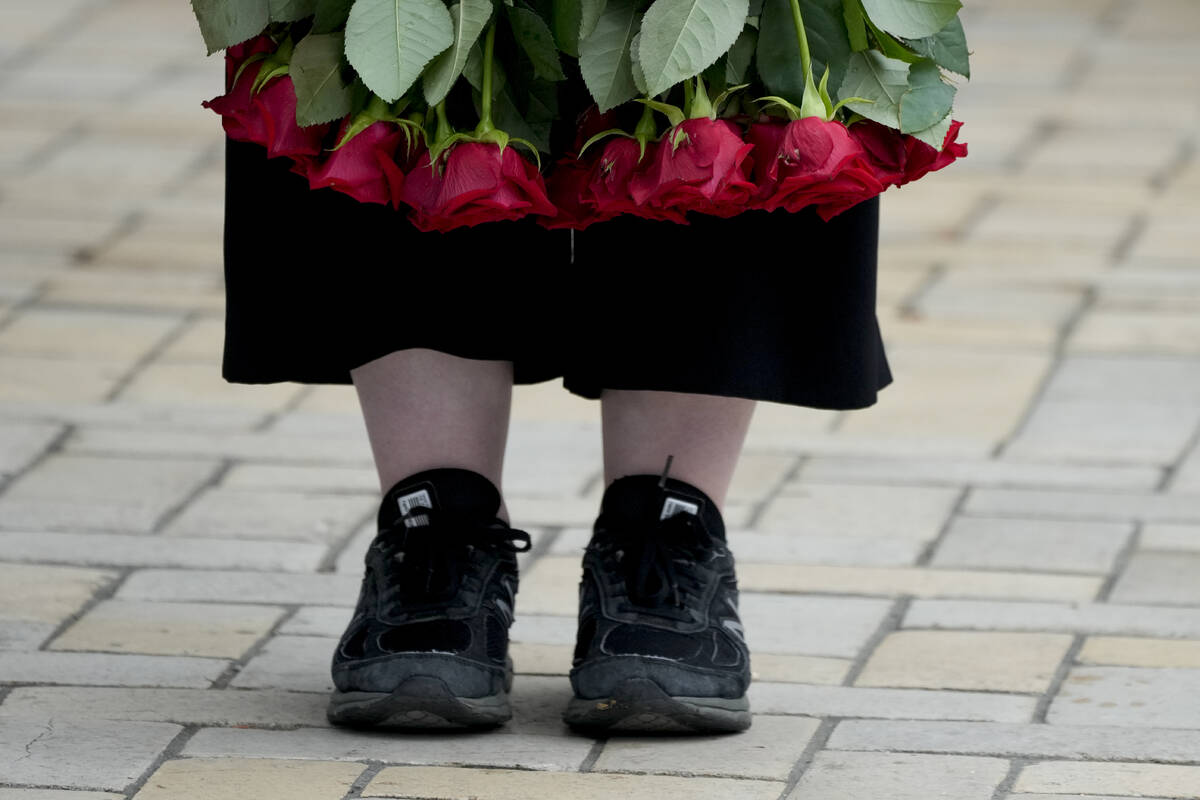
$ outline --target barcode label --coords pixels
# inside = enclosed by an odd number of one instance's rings
[[[685,513],[697,515],[699,511],[699,505],[695,503],[689,502],[676,498],[668,497],[663,504],[660,520],[668,518],[678,513]]]
[[[398,500],[399,507],[402,515],[408,514],[411,509],[417,507],[423,507],[429,509],[433,508],[432,500],[428,491],[424,489],[402,496]]]

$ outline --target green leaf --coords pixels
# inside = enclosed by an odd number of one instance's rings
[[[611,0],[606,5],[591,34],[581,40],[579,66],[586,85],[602,113],[631,99],[638,94],[638,87],[634,79],[631,46],[641,20],[637,0]]]
[[[269,11],[268,0],[191,0],[192,8],[200,28],[209,55],[252,38],[263,31],[269,23]]]
[[[395,101],[411,87],[429,61],[454,43],[454,22],[442,0],[356,0],[347,19],[346,38],[346,56],[370,89],[389,102]]]
[[[908,90],[900,99],[898,113],[901,133],[913,133],[930,127],[948,115],[952,107],[955,94],[955,87],[943,81],[940,70],[932,60],[923,59],[910,66],[908,78]]]
[[[926,129],[911,133],[914,137],[928,144],[938,150],[942,150],[945,137],[949,129],[951,122],[951,118],[949,114],[938,122]]]
[[[272,22],[291,22],[304,19],[315,14],[316,10],[316,0],[268,0],[270,18]]]
[[[580,0],[579,4],[581,11],[581,16],[579,38],[581,41],[589,36],[594,29],[604,11],[606,4],[606,0]]]
[[[494,122],[497,129],[507,132],[511,137],[527,139],[539,150],[550,153],[550,134],[552,125],[551,121],[532,121],[523,116],[512,96],[509,86],[504,89],[499,92],[493,102],[492,110]]]
[[[961,20],[956,16],[941,30],[932,36],[909,41],[908,45],[921,55],[931,59],[940,66],[949,71],[970,78],[969,54]]]
[[[553,0],[552,24],[555,40],[560,50],[572,57],[578,57],[583,16],[582,4],[577,0]]]
[[[889,58],[874,50],[852,53],[839,95],[843,97],[858,97],[871,102],[853,101],[846,104],[849,108],[867,118],[896,129],[900,128],[899,115],[900,98],[908,91],[908,66],[905,62]]]
[[[427,104],[433,106],[445,99],[465,67],[470,51],[487,25],[492,13],[492,0],[462,0],[449,8],[455,30],[455,37],[453,45],[436,57],[424,72],[423,89]]]
[[[328,34],[310,34],[297,44],[290,65],[290,71],[296,95],[296,117],[298,126],[306,126],[333,121],[349,114],[351,110],[351,90],[349,84],[342,80],[342,58],[344,47],[344,34],[340,32]]]
[[[646,79],[648,94],[656,95],[699,73],[729,50],[741,32],[748,13],[748,0],[656,0],[646,12],[642,23],[638,57]]]
[[[843,0],[843,13],[848,33],[850,45],[853,51],[858,52],[868,49],[869,45],[866,33],[866,22],[860,0]]]
[[[962,6],[961,0],[862,0],[864,9],[869,17],[876,25],[894,35],[907,38],[920,38],[934,35],[948,24]]]
[[[758,33],[753,27],[746,26],[727,54],[725,74],[725,85],[736,85],[745,81],[752,62],[757,43]]]
[[[482,91],[483,65],[483,47],[477,42],[470,50],[462,75],[476,91]],[[507,77],[502,64],[497,60],[493,64],[492,87],[493,100],[507,84]]]
[[[799,106],[803,98],[804,82],[800,64],[800,53],[789,0],[765,0],[759,35],[755,65],[764,85],[771,94],[780,96]],[[851,50],[845,26],[842,0],[800,0],[805,29],[809,43],[813,73],[820,76],[828,66],[830,72],[830,84],[836,88],[842,84]]]
[[[316,0],[315,17],[313,25],[313,33],[328,33],[344,29],[350,10],[354,0]]]
[[[552,32],[544,20],[536,13],[528,9],[514,6],[507,8],[508,16],[512,31],[517,42],[529,57],[533,65],[535,76],[549,80],[565,80]]]
[[[634,82],[639,93],[643,94],[647,94],[646,80],[644,72],[642,69],[638,54],[641,35],[640,30],[633,38],[630,45],[631,63],[631,70]]]

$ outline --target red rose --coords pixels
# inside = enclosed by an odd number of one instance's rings
[[[403,187],[403,200],[412,207],[411,221],[421,231],[447,231],[460,226],[473,226],[483,222],[518,219],[531,214],[555,216],[557,210],[547,197],[544,182],[536,167],[510,146],[501,151],[495,143],[461,142],[454,145],[437,166],[431,166],[426,156],[417,168],[407,175]]]
[[[905,166],[908,159],[906,141],[906,136],[897,130],[870,120],[861,120],[848,127],[848,131],[864,150],[865,161],[877,179],[885,186],[899,185],[905,181]]]
[[[290,76],[283,76],[269,81],[253,99],[253,105],[261,115],[266,128],[266,145],[269,157],[318,156],[321,151],[321,143],[330,127],[328,123],[303,127],[296,123],[296,97]]]
[[[395,160],[397,149],[407,146],[404,131],[394,123],[378,121],[359,132],[349,142],[308,165],[307,174],[311,188],[329,187],[349,195],[362,202],[389,204],[398,209],[401,201],[404,173]],[[343,121],[336,140],[341,140],[353,120],[348,116]]]
[[[252,63],[241,70],[242,65],[250,56],[264,52],[273,52],[277,46],[271,38],[264,35],[227,49],[225,58],[226,74],[226,93],[211,100],[202,102],[203,107],[211,109],[222,117],[222,126],[230,139],[264,145],[268,142],[266,123],[260,111],[254,106],[251,88],[261,68],[261,62]],[[234,84],[234,75],[238,78]]]
[[[793,213],[813,204],[822,218],[827,220],[844,210],[883,191],[883,185],[875,178],[865,160],[864,150],[841,123],[810,117],[789,122],[780,140],[777,155],[766,172],[769,180],[774,179],[770,194],[760,200],[761,207],[771,210],[782,207]]]
[[[597,220],[594,208],[584,201],[596,151],[592,151],[586,160],[582,160],[570,154],[560,159],[555,165],[546,180],[548,196],[557,210],[555,217],[540,217],[538,221],[544,227],[551,229],[569,228],[581,230]]]
[[[967,143],[957,143],[957,136],[962,125],[961,121],[952,121],[943,141],[943,148],[939,151],[933,147],[911,136],[906,137],[907,156],[904,179],[901,184],[916,180],[928,173],[943,168],[959,158],[967,156]]]
[[[752,123],[748,128],[745,138],[752,146],[751,157],[753,161],[753,178],[757,188],[756,195],[760,201],[771,194],[777,181],[778,173],[777,162],[782,141],[787,128],[787,121],[777,118],[767,118],[766,121]]]
[[[666,134],[647,165],[629,180],[630,194],[637,204],[654,209],[670,209],[682,212],[693,211],[720,216],[732,216],[748,208],[756,188],[750,180],[750,153],[754,146],[743,141],[740,129],[726,120],[703,118],[685,120]],[[678,134],[677,145],[671,145]]]

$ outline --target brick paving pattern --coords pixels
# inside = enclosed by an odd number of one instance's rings
[[[754,658],[753,728],[733,737],[595,740],[563,727],[580,553],[600,494],[598,407],[549,384],[518,389],[506,485],[513,522],[534,532],[536,547],[524,560],[513,648],[517,669],[514,720],[500,732],[455,736],[367,734],[329,728],[323,716],[331,646],[349,617],[378,492],[352,388],[341,386],[233,386],[221,380],[223,143],[218,119],[199,104],[222,90],[220,59],[206,58],[187,4],[147,0],[44,0],[0,6],[0,800],[459,798],[744,798],[748,800],[1114,800],[1200,797],[1200,232],[1199,6],[1192,0],[967,0],[975,76],[959,96],[969,159],[884,199],[878,312],[897,380],[871,409],[842,412],[760,405],[727,509]]]

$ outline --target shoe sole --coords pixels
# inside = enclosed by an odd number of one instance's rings
[[[668,695],[655,681],[644,678],[631,678],[619,684],[611,697],[590,699],[577,697],[570,700],[563,714],[564,721],[573,728],[591,731],[650,733],[714,733],[742,731],[749,727],[752,719],[747,698],[692,697]]]
[[[331,724],[348,727],[389,730],[410,729],[439,729],[496,727],[509,720],[512,716],[508,693],[511,688],[512,669],[510,660],[506,674],[505,689],[497,694],[478,697],[463,697],[455,695],[449,685],[437,676],[413,676],[391,692],[333,691],[325,715]]]

